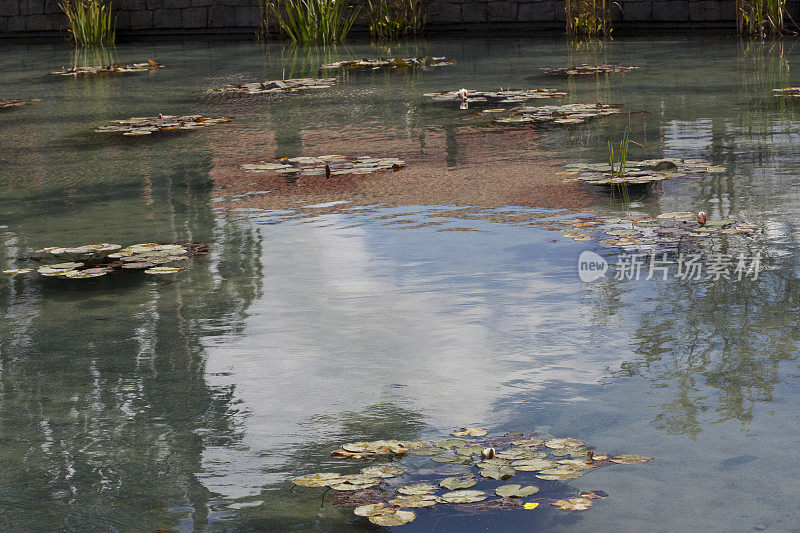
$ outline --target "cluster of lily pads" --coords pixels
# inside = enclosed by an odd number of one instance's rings
[[[12,108],[19,107],[27,105],[28,101],[14,99],[0,98],[0,109]]]
[[[308,90],[329,88],[335,84],[336,78],[299,78],[295,79],[273,80],[243,84],[232,84],[219,88],[208,89],[207,93],[228,94],[261,94],[290,93]]]
[[[421,68],[446,66],[457,64],[456,59],[448,60],[444,57],[438,57],[424,56],[413,58],[390,58],[347,60],[337,62],[323,65],[319,68],[326,69],[379,69],[383,68],[394,69]]]
[[[759,232],[759,225],[741,223],[731,220],[708,220],[701,225],[697,219],[697,213],[687,212],[668,212],[655,216],[639,215],[619,217],[587,216],[561,219],[555,222],[542,222],[537,224],[548,225],[552,230],[564,231],[563,236],[576,241],[595,241],[611,247],[622,247],[647,248],[699,244],[710,238],[725,235],[738,235],[749,236]]]
[[[563,182],[581,182],[599,185],[607,185],[628,184],[635,185],[652,183],[667,179],[682,178],[699,178],[708,173],[720,173],[725,171],[724,167],[710,164],[704,159],[693,159],[667,158],[638,161],[627,161],[624,173],[613,172],[609,162],[588,164],[578,163],[567,165]]]
[[[52,72],[53,75],[70,76],[76,77],[80,76],[109,73],[116,74],[141,72],[160,69],[165,67],[150,59],[145,62],[140,62],[129,64],[124,64],[117,62],[108,65],[94,66],[81,66],[83,67],[74,66],[70,68],[62,67],[62,69]]]
[[[608,497],[603,491],[580,492],[576,497],[552,497],[568,494],[563,486],[544,483],[576,479],[592,469],[617,464],[633,464],[651,461],[654,457],[626,454],[610,457],[596,453],[582,441],[574,438],[558,438],[542,439],[530,434],[510,433],[497,437],[485,437],[487,430],[471,426],[451,434],[468,438],[449,438],[438,441],[418,440],[405,441],[387,440],[348,443],[332,453],[333,457],[366,461],[407,459],[410,455],[429,456],[434,462],[476,466],[477,471],[458,476],[424,474],[410,483],[395,479],[407,474],[408,469],[400,466],[383,464],[362,468],[358,473],[344,474],[325,472],[309,474],[293,479],[294,484],[307,487],[324,487],[338,491],[334,499],[341,505],[353,507],[356,515],[368,518],[374,525],[397,526],[412,522],[417,516],[412,509],[432,507],[441,504],[480,504],[469,507],[476,510],[524,508],[533,510],[541,505],[549,505],[563,510],[578,511],[590,508],[594,500]],[[496,484],[518,475],[525,476],[530,472],[544,487],[524,483]],[[485,502],[492,494],[500,498]],[[482,490],[471,489],[480,482]],[[536,494],[536,499],[524,500]]]
[[[120,244],[101,243],[72,247],[47,247],[35,251],[39,254],[46,254],[61,262],[39,266],[36,270],[41,276],[74,279],[96,278],[112,272],[139,271],[153,275],[173,274],[182,271],[186,268],[174,264],[187,261],[196,256],[207,253],[207,245],[202,243],[167,244],[157,243],[140,243],[123,248]],[[21,274],[32,272],[34,268],[16,268],[2,271],[6,274]],[[42,256],[35,259],[41,260]]]
[[[156,117],[136,117],[112,121],[112,124],[96,128],[94,132],[107,133],[116,133],[128,136],[148,135],[165,131],[192,130],[214,125],[232,120],[230,117],[211,118],[201,115],[160,115]]]
[[[512,90],[512,89],[493,91],[478,91],[466,89],[462,89],[458,91],[447,91],[431,93],[426,93],[422,96],[433,98],[432,99],[438,101],[454,101],[472,103],[486,103],[495,105],[521,103],[530,100],[552,98],[562,98],[567,94],[552,88],[538,88],[527,90]]]
[[[579,75],[593,75],[605,73],[611,73],[624,72],[638,69],[640,67],[634,66],[622,66],[610,64],[596,65],[591,65],[586,64],[574,67],[547,68],[543,68],[544,73],[552,75],[564,75],[568,76]]]
[[[800,87],[787,87],[785,88],[773,89],[773,93],[777,96],[800,97]]]
[[[517,123],[550,124],[580,124],[592,119],[621,113],[620,106],[615,104],[598,104],[570,104],[559,106],[519,107],[512,109],[510,115],[495,119],[495,122],[516,124]]]
[[[297,178],[305,176],[323,176],[330,177],[348,174],[369,174],[378,172],[395,171],[405,168],[406,164],[404,160],[396,158],[376,158],[367,156],[349,157],[338,155],[324,155],[315,157],[301,157],[285,158],[269,161],[263,161],[253,164],[245,164],[240,167],[247,172],[260,173],[273,173],[292,178]]]

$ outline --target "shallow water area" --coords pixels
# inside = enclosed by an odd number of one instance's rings
[[[374,527],[314,488],[292,487],[292,478],[315,472],[353,473],[370,464],[333,459],[330,454],[345,442],[384,439],[442,439],[463,426],[581,439],[604,453],[654,455],[653,462],[591,470],[575,480],[544,483],[523,471],[503,482],[482,481],[486,491],[507,483],[546,485],[570,498],[595,488],[610,495],[583,512],[550,507],[470,512],[453,503],[420,510],[403,531],[612,531],[791,531],[798,522],[796,473],[798,277],[796,234],[800,102],[774,97],[772,89],[800,84],[790,67],[800,60],[795,41],[746,43],[724,36],[661,36],[574,45],[554,36],[426,40],[390,48],[358,44],[295,50],[280,43],[193,41],[121,44],[110,54],[124,64],[152,58],[165,67],[151,72],[69,78],[48,74],[75,60],[61,44],[9,45],[0,59],[0,97],[29,101],[28,105],[0,110],[0,270],[29,266],[35,249],[92,243],[209,242],[211,251],[170,276],[131,275],[81,280],[51,279],[29,274],[0,274],[0,454],[6,467],[0,487],[0,522],[5,530],[349,531]],[[623,218],[702,209],[711,221],[729,219],[761,228],[758,235],[712,241],[714,253],[762,252],[765,269],[755,280],[680,280],[672,267],[666,279],[618,279],[612,266],[603,278],[583,283],[577,275],[578,256],[589,249],[613,265],[624,249],[568,238],[559,220],[598,216]],[[459,102],[432,102],[423,94],[463,88],[480,90],[552,88],[568,93],[561,103],[621,103],[623,114],[557,127],[498,124],[478,108],[459,109]],[[623,197],[591,184],[562,183],[565,164],[607,162],[607,141],[618,141],[630,119],[633,159],[703,159],[725,171],[659,182]],[[241,164],[332,154],[402,159],[407,166],[397,171],[295,179],[244,171]],[[128,117],[153,117],[159,114],[234,118],[211,128],[133,137],[97,134],[95,128]],[[315,77],[336,76],[330,88],[276,95],[208,95],[209,88],[268,79]],[[318,66],[351,59],[426,55],[458,59],[456,64],[427,70],[321,71]],[[443,465],[413,456],[401,460],[408,482],[469,472],[465,465]],[[637,65],[637,70],[571,78],[550,77],[541,69],[581,65]]]

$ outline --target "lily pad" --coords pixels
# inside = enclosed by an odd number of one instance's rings
[[[558,106],[518,107],[510,110],[511,114],[505,117],[494,119],[497,123],[516,124],[523,123],[543,125],[548,124],[578,124],[593,119],[621,113],[618,105],[598,103],[596,104],[570,104]]]
[[[612,73],[627,72],[640,68],[636,66],[622,66],[610,64],[594,65],[583,64],[575,67],[542,68],[545,74],[553,75],[576,76],[586,76],[607,73]]]
[[[8,269],[3,271],[3,273],[8,274],[16,274],[27,273],[33,271],[33,269],[31,268],[18,268],[14,269]]]
[[[473,460],[472,456],[458,455],[444,454],[431,457],[431,460],[437,462],[441,463],[460,464],[471,464]]]
[[[79,77],[87,75],[104,74],[119,74],[140,72],[153,71],[164,67],[164,66],[149,58],[147,61],[124,64],[117,62],[112,63],[108,65],[92,66],[75,66],[68,68],[63,66],[61,70],[54,71],[50,74],[57,75],[75,77]]]
[[[406,495],[422,495],[434,493],[439,488],[435,485],[427,483],[418,483],[420,484],[415,484],[403,486],[397,489],[398,493]]]
[[[376,158],[368,156],[358,156],[354,157],[337,155],[325,155],[321,156],[308,156],[270,160],[263,160],[257,163],[251,163],[240,165],[241,170],[252,173],[269,173],[285,177],[290,180],[311,176],[323,176],[330,178],[346,175],[359,175],[395,171],[405,168],[407,162],[398,158]]]
[[[465,89],[424,94],[424,96],[429,97],[436,101],[461,102],[465,102],[469,104],[484,104],[492,106],[502,104],[517,103],[532,100],[552,98],[562,98],[567,94],[552,88],[525,90],[519,90],[479,91],[471,89]]]
[[[388,501],[392,504],[399,507],[418,508],[435,506],[439,499],[436,496],[428,494],[420,495],[398,496]]]
[[[207,93],[220,94],[262,94],[293,93],[301,91],[314,90],[329,88],[336,83],[336,78],[297,78],[295,79],[271,80],[242,84],[232,84],[221,87],[209,89]]]
[[[496,495],[506,498],[519,498],[529,496],[538,492],[540,489],[535,486],[526,486],[524,487],[518,484],[511,484],[498,487],[495,491]]]
[[[543,439],[532,437],[531,438],[515,440],[512,443],[513,445],[521,447],[536,447],[545,443]]]
[[[411,511],[397,510],[390,514],[382,514],[369,517],[369,521],[376,525],[387,527],[392,527],[406,524],[414,520],[417,516]]]
[[[146,274],[157,275],[161,275],[177,273],[187,269],[184,267],[177,267],[159,266],[149,268],[144,271]]]
[[[592,500],[587,498],[571,498],[567,500],[558,500],[550,504],[563,510],[574,511],[586,510],[593,506]]]
[[[466,436],[474,437],[478,437],[483,436],[487,434],[487,430],[483,428],[473,427],[466,427],[459,430],[451,432],[451,435],[459,437]]]
[[[449,449],[467,446],[468,442],[464,440],[460,439],[447,439],[436,442],[436,446],[443,449]]]
[[[610,461],[620,464],[632,464],[643,463],[651,461],[655,458],[651,456],[644,456],[632,454],[622,454],[611,458]]]
[[[545,444],[546,447],[554,449],[572,447],[583,446],[584,442],[577,439],[571,438],[558,438],[556,439],[551,439],[546,441]]]
[[[380,503],[369,504],[356,507],[353,511],[356,516],[367,517],[389,514],[392,514],[396,511],[382,502]]]
[[[322,487],[331,485],[341,481],[342,476],[337,473],[317,473],[315,474],[310,474],[296,478],[292,481],[296,485],[308,487]]]
[[[500,467],[491,467],[485,468],[480,471],[480,475],[483,477],[492,479],[501,480],[507,479],[515,475],[516,471],[513,467],[509,466],[502,466]]]
[[[361,473],[366,476],[370,477],[385,478],[389,478],[401,475],[406,471],[403,468],[385,465],[380,465],[376,466],[371,466],[361,469]]]
[[[486,499],[487,495],[484,491],[474,490],[460,490],[446,493],[439,497],[439,500],[444,503],[473,503],[482,501]]]
[[[27,105],[29,101],[13,99],[4,98],[0,98],[0,110],[5,109],[9,109],[13,108],[20,107]]]
[[[518,471],[538,471],[554,467],[555,463],[552,461],[544,459],[530,459],[511,462],[511,466]]]
[[[160,115],[155,117],[137,117],[112,121],[110,125],[98,127],[94,131],[100,133],[113,133],[125,135],[149,135],[155,133],[196,129],[234,120],[228,117],[212,118],[201,115]]]
[[[382,69],[394,69],[423,68],[447,66],[456,64],[456,59],[447,61],[445,57],[438,57],[422,56],[424,57],[406,58],[391,58],[348,60],[322,65],[320,69],[367,69],[371,70]]]
[[[440,482],[440,486],[449,490],[454,491],[452,490],[465,489],[474,486],[477,482],[477,478],[473,475],[467,475],[469,476],[455,477],[449,477],[444,479]]]

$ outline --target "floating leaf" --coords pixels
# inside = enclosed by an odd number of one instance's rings
[[[0,98],[0,109],[8,109],[12,108],[21,107],[27,105],[29,101],[3,98]]]
[[[353,511],[356,516],[367,517],[389,514],[393,514],[395,510],[387,506],[386,503],[379,503],[369,504],[356,507]]]
[[[531,437],[531,438],[515,440],[512,443],[513,445],[521,447],[535,447],[544,444],[545,441],[539,438]],[[563,220],[560,222],[564,222]]]
[[[621,113],[619,106],[608,104],[596,103],[598,104],[570,104],[558,106],[519,107],[510,110],[511,114],[506,117],[495,119],[495,122],[515,124],[523,123],[538,124],[576,124],[585,122],[589,120]]]
[[[293,479],[294,484],[307,487],[318,487],[327,486],[341,481],[342,476],[337,473],[318,473],[314,474],[310,474]]]
[[[441,455],[432,456],[430,460],[441,463],[460,464],[471,464],[473,460],[472,456],[456,455],[446,454]]]
[[[446,478],[440,482],[440,486],[447,489],[452,490],[465,489],[474,486],[477,482],[477,478],[473,475],[466,475],[468,476],[456,477],[450,477]]]
[[[550,439],[545,442],[545,446],[554,449],[572,447],[583,446],[584,442],[577,439],[571,438],[559,438],[555,439]]]
[[[360,490],[365,488],[369,488],[375,486],[379,483],[378,479],[375,483],[352,483],[348,482],[339,484],[334,484],[328,485],[333,489],[339,491],[351,491]]]
[[[606,499],[609,495],[605,491],[599,490],[594,490],[590,491],[584,491],[579,493],[579,496],[583,498],[594,499]]]
[[[165,67],[150,59],[145,62],[138,62],[126,65],[118,63],[113,63],[108,65],[94,66],[74,66],[70,68],[64,67],[61,70],[50,72],[54,75],[78,77],[87,75],[104,74],[118,74],[151,71]]]
[[[550,98],[562,98],[567,94],[551,88],[544,89],[520,90],[479,91],[470,89],[464,89],[457,91],[449,91],[423,94],[427,97],[431,97],[433,100],[440,101],[460,102],[465,101],[470,104],[485,104],[493,105],[525,102],[523,101]]]
[[[490,467],[482,469],[480,473],[481,476],[492,479],[501,480],[507,479],[512,476],[516,474],[516,470],[510,466],[503,466],[499,467]]]
[[[457,64],[455,59],[448,61],[443,57],[427,57],[407,58],[371,59],[348,60],[322,65],[320,69],[375,69],[384,68],[388,69],[407,68],[421,68],[447,66]]]
[[[445,449],[450,449],[454,448],[467,446],[468,442],[464,440],[460,439],[447,439],[438,441],[435,445],[440,448]]]
[[[442,503],[473,503],[485,500],[488,497],[484,491],[474,490],[459,490],[457,491],[449,492],[444,494],[439,498]]]
[[[621,464],[632,464],[643,463],[651,461],[655,458],[651,456],[644,456],[632,454],[623,454],[611,458],[610,461]]]
[[[438,500],[436,496],[428,494],[420,495],[399,496],[389,500],[389,503],[401,507],[417,508],[434,506]]]
[[[542,459],[528,459],[511,462],[511,466],[519,471],[537,471],[551,468],[556,465],[553,461]]]
[[[430,494],[438,490],[438,486],[427,483],[418,483],[420,484],[415,484],[403,486],[397,489],[398,493],[406,495],[421,495]]]
[[[394,477],[402,474],[406,471],[402,468],[394,466],[382,465],[377,466],[371,466],[361,469],[362,474],[369,477],[388,478]]]
[[[232,120],[230,117],[212,118],[201,115],[187,115],[183,116],[171,115],[160,115],[156,117],[137,117],[112,121],[111,125],[98,127],[94,131],[100,133],[116,133],[124,135],[147,135],[164,131],[187,130],[210,126]]]
[[[149,268],[144,271],[146,274],[157,275],[170,274],[180,272],[186,270],[185,267],[176,267],[159,266],[155,267]]]
[[[209,89],[207,93],[226,94],[261,94],[292,93],[309,90],[329,88],[336,83],[336,78],[299,78],[295,79],[271,80],[242,84],[232,84],[219,88]]]
[[[524,504],[523,508],[529,510],[536,509],[539,505],[539,503],[535,502],[530,502]]]
[[[609,64],[605,64],[593,66],[593,65],[584,64],[579,66],[573,67],[547,68],[542,68],[545,74],[554,75],[564,75],[568,76],[583,75],[595,75],[603,73],[614,73],[625,72],[638,69],[640,67],[634,66],[622,66]]]
[[[483,450],[482,446],[474,445],[470,446],[460,447],[455,449],[456,454],[464,456],[475,454],[480,454]]]
[[[14,274],[27,273],[33,271],[33,269],[31,268],[18,268],[14,269],[8,269],[3,271],[3,273],[8,274]]]
[[[482,436],[487,434],[487,430],[483,428],[471,427],[466,427],[459,430],[451,432],[451,435],[459,437],[463,436],[478,437]]]
[[[382,514],[369,517],[369,521],[376,525],[387,527],[391,527],[403,525],[412,521],[417,517],[412,511],[398,510],[390,514]]]
[[[240,165],[241,169],[251,173],[270,173],[278,175],[284,175],[290,180],[311,176],[323,176],[330,178],[346,175],[359,175],[402,170],[406,166],[406,162],[398,158],[375,158],[367,156],[349,157],[338,155],[325,155],[312,157],[297,157],[286,159],[280,159]]]
[[[567,500],[558,500],[550,504],[563,510],[576,511],[585,510],[593,506],[593,502],[587,498],[571,498]]]
[[[540,489],[535,486],[526,486],[524,487],[518,484],[511,484],[498,487],[495,491],[496,495],[506,498],[519,498],[529,496],[538,492]]]

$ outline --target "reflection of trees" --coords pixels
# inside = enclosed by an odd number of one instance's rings
[[[755,405],[759,402],[772,400],[774,387],[780,382],[779,366],[781,362],[794,359],[795,346],[800,337],[796,310],[800,304],[797,290],[798,280],[784,276],[773,270],[755,281],[706,283],[698,282],[674,282],[662,285],[652,300],[655,304],[652,309],[644,312],[633,336],[639,358],[625,363],[612,374],[616,377],[645,376],[656,386],[671,390],[675,400],[662,405],[656,419],[657,427],[675,434],[699,435],[705,422],[713,421],[738,420],[745,424],[752,419]]]
[[[199,524],[206,521],[210,494],[195,476],[201,469],[201,455],[205,445],[233,443],[240,439],[232,387],[211,388],[206,384],[202,340],[209,335],[241,333],[245,311],[260,291],[260,239],[257,230],[232,218],[216,220],[209,207],[209,182],[196,178],[194,165],[138,190],[140,195],[117,201],[116,207],[125,211],[133,235],[150,231],[151,238],[214,241],[210,257],[196,259],[180,278],[153,279],[143,274],[100,278],[84,285],[45,279],[31,275],[14,277],[0,288],[0,422],[1,460],[7,466],[0,494],[0,521],[12,529],[32,530],[68,528],[87,530],[115,528],[145,530],[170,527],[186,517]],[[39,246],[36,218],[18,217],[14,222],[14,235],[0,245],[4,258],[24,256]],[[81,194],[80,217],[99,209],[105,195]],[[71,242],[91,237],[71,235],[69,227],[81,228],[80,221],[67,219],[62,236]]]

